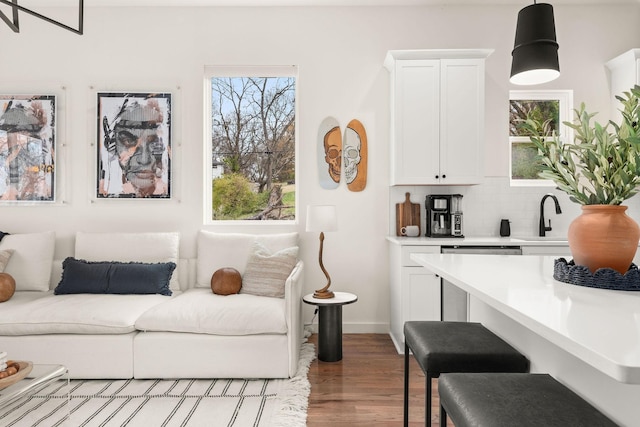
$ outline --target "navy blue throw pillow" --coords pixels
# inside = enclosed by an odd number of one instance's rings
[[[176,266],[173,262],[162,263],[118,262],[94,262],[76,259],[68,256],[63,262],[63,271],[61,280],[54,291],[55,295],[84,293],[97,294],[160,294],[170,296],[172,293],[169,287],[169,283]]]

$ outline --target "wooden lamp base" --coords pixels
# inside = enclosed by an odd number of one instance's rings
[[[319,290],[315,290],[313,297],[319,299],[327,299],[334,298],[335,294],[331,291],[323,289]]]
[[[323,250],[324,234],[322,231],[319,238],[320,239],[319,254],[319,264],[322,271],[324,273],[327,280],[327,283],[325,287],[314,292],[314,298],[323,299],[329,299],[334,297],[334,293],[328,290],[331,284],[331,279],[328,273],[323,264],[322,258]]]

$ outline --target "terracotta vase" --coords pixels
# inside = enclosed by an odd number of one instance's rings
[[[640,229],[637,223],[626,214],[627,207],[618,205],[583,205],[581,214],[570,224],[568,232],[568,241],[575,264],[588,267],[592,273],[601,268],[611,268],[623,274],[627,272],[631,264],[637,250],[640,237]]]

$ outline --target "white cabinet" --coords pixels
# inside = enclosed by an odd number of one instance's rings
[[[404,350],[404,336],[403,332],[404,322],[412,320],[440,320],[440,278],[414,262],[410,258],[411,253],[440,253],[440,246],[405,246],[397,244],[391,244],[390,251],[390,334],[398,353],[402,354]]]
[[[623,92],[627,92],[635,85],[640,84],[640,49],[632,49],[609,61],[605,64],[609,71],[610,79],[611,101],[612,102],[610,118],[618,123],[622,117],[619,111],[621,107],[620,102],[614,96],[622,96]]]
[[[493,50],[403,50],[388,52],[384,65],[390,71],[391,95],[391,185],[436,185],[480,184],[483,174],[484,116],[485,90],[485,59]]]

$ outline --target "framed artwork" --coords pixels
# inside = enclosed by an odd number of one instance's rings
[[[55,95],[0,95],[0,202],[55,202],[56,98]]]
[[[138,199],[142,198],[167,199],[171,197],[171,93],[130,93],[98,92],[97,97],[97,170],[96,195],[97,199],[114,198]]]

